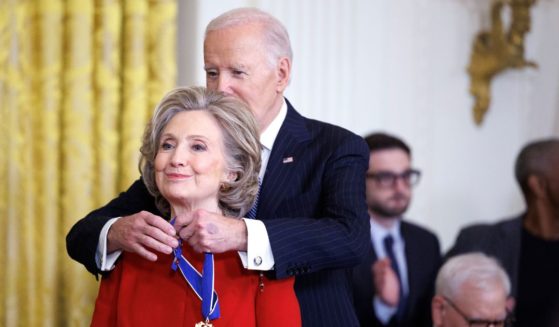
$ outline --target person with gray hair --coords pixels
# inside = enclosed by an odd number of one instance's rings
[[[269,66],[274,67],[278,59],[283,58],[287,58],[291,63],[293,60],[293,55],[288,32],[281,22],[274,17],[267,13],[253,8],[237,8],[229,11],[213,19],[207,26],[205,32],[205,38],[212,32],[218,31],[243,25],[258,23],[267,27],[263,34],[265,47],[267,49],[266,54]]]
[[[439,269],[435,284],[435,294],[432,300],[431,310],[434,327],[458,327],[462,326],[479,327],[504,327],[511,326],[512,319],[507,309],[511,306],[510,291],[510,282],[506,273],[495,259],[478,252],[459,255],[451,258]]]
[[[243,219],[235,219],[219,214],[200,211],[177,215],[174,227],[162,216],[142,179],[137,180],[130,188],[105,206],[92,212],[73,226],[66,238],[68,254],[95,275],[101,272],[107,274],[118,261],[118,256],[124,252],[134,252],[147,260],[154,261],[162,254],[170,253],[177,245],[176,234],[198,252],[220,253],[238,250],[241,264],[248,270],[256,270],[264,277],[282,280],[295,276],[295,290],[304,326],[359,326],[352,301],[351,268],[359,263],[370,249],[367,209],[365,199],[365,173],[368,167],[369,152],[363,138],[340,127],[303,117],[283,95],[290,81],[293,58],[287,30],[276,18],[256,8],[240,8],[224,13],[209,23],[204,42],[204,65],[207,89],[220,91],[244,101],[255,116],[260,134],[263,164],[259,175],[261,184],[256,202]],[[262,296],[269,294],[267,284],[262,282]]]
[[[459,233],[455,244],[447,253],[446,257],[473,251],[480,251],[499,259],[511,279],[511,294],[516,300],[514,311],[517,326],[529,326],[554,327],[558,325],[559,299],[559,284],[557,280],[559,273],[559,210],[559,138],[549,138],[531,142],[525,145],[517,156],[515,167],[515,175],[524,197],[526,205],[526,211],[514,218],[504,220],[491,224],[477,224],[463,228]]]
[[[233,219],[240,219],[249,211],[258,191],[258,173],[261,163],[257,124],[249,109],[238,99],[199,87],[182,87],[170,91],[161,101],[145,130],[141,150],[140,168],[148,191],[154,196],[157,207],[164,216],[172,217],[196,211],[204,211],[222,214]],[[216,324],[220,325],[265,326],[300,326],[300,313],[293,287],[294,278],[279,280],[266,280],[267,288],[265,296],[259,294],[261,280],[257,273],[244,270],[235,251],[220,253],[197,253],[184,241],[174,251],[174,256],[163,256],[155,262],[145,260],[135,253],[129,252],[123,253],[114,271],[102,278],[91,325],[95,327],[172,325],[187,326]],[[282,307],[275,307],[276,300],[282,302]]]
[[[223,181],[220,186],[218,196],[218,202],[219,210],[232,217],[241,217],[248,212],[258,191],[258,174],[261,162],[258,138],[258,133],[253,116],[245,105],[233,97],[228,97],[218,92],[213,92],[200,87],[182,87],[171,91],[164,97],[157,107],[153,116],[144,133],[142,145],[140,151],[142,155],[139,165],[147,189],[154,196],[160,212],[167,216],[172,215],[169,200],[164,197],[157,182],[156,158],[161,151],[161,145],[165,129],[175,117],[185,112],[206,112],[218,123],[223,140],[223,149],[228,173],[236,178]],[[188,127],[193,122],[187,121],[184,126]],[[195,146],[202,146],[201,143]],[[173,217],[178,213],[174,212]]]

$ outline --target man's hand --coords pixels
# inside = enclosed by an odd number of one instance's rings
[[[396,273],[391,266],[390,259],[385,258],[377,261],[372,266],[372,270],[374,278],[373,282],[376,290],[376,294],[380,299],[382,301],[389,306],[393,307],[397,307],[399,302],[399,295],[400,287],[398,277]]]
[[[157,261],[157,255],[150,250],[155,250],[161,253],[170,254],[173,248],[178,247],[178,242],[175,230],[171,224],[162,218],[145,211],[120,218],[110,227],[107,237],[107,252],[110,253],[119,250],[135,253],[148,260],[153,261]]]
[[[220,253],[233,250],[240,251],[247,251],[247,229],[243,220],[224,216],[200,209],[190,213],[177,215],[175,222],[175,226],[181,239],[187,242],[196,252],[203,252]]]

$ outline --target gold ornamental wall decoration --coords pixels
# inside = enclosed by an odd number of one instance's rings
[[[473,116],[476,124],[480,125],[489,107],[491,98],[490,85],[492,78],[503,71],[510,68],[518,69],[526,67],[537,67],[536,63],[526,60],[524,56],[524,44],[525,34],[529,32],[531,24],[530,8],[537,0],[493,0],[491,4],[491,24],[490,29],[479,32],[476,36],[473,45],[468,71],[470,78],[470,92],[474,98]],[[510,24],[506,31],[503,22],[503,13],[507,5],[510,9]]]

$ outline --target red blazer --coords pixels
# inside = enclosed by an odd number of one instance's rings
[[[103,327],[118,326],[187,326],[191,327],[203,320],[200,300],[186,282],[179,270],[175,272],[171,268],[173,255],[160,255],[156,262],[151,262],[131,253],[124,253],[113,271],[102,278],[91,325]],[[215,285],[219,300],[221,316],[211,322],[215,327],[226,326],[300,326],[301,322],[299,306],[293,288],[294,278],[271,280],[264,276],[264,289],[260,289],[260,277],[258,273],[244,269],[236,252],[229,252],[214,255]],[[183,254],[198,271],[202,270],[204,256],[189,249],[187,245],[183,245]]]

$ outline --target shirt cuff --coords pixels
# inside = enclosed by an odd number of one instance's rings
[[[247,228],[247,252],[241,251],[238,252],[244,267],[247,269],[252,270],[268,271],[273,269],[275,263],[267,231],[263,222],[255,219],[249,219],[243,218]]]
[[[100,271],[109,271],[114,269],[114,265],[117,260],[120,256],[122,252],[120,249],[109,254],[107,254],[107,240],[108,232],[113,223],[117,221],[121,217],[117,217],[109,220],[103,227],[101,231],[95,257],[96,263]]]
[[[385,325],[389,322],[392,317],[397,311],[398,308],[389,306],[382,301],[378,296],[374,296],[373,303],[374,311],[377,318],[380,321]]]

